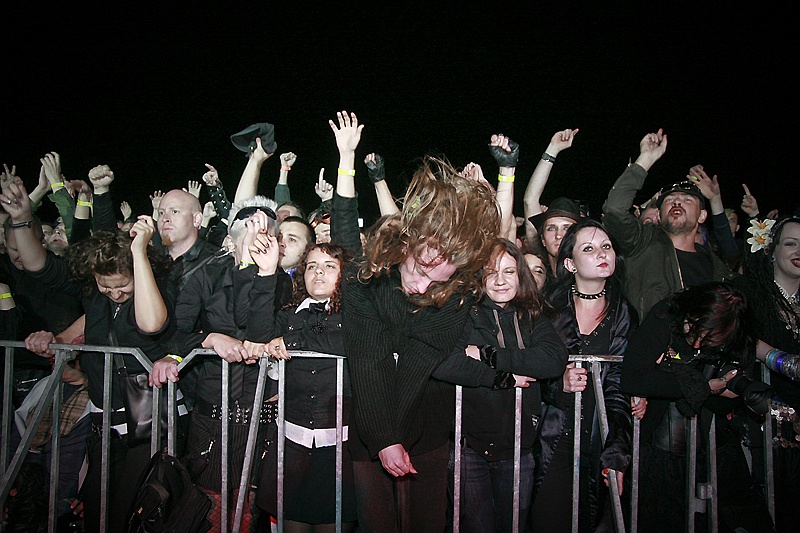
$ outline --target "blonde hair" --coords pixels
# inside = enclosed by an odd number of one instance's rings
[[[371,236],[365,247],[365,260],[358,273],[362,280],[379,277],[387,273],[390,268],[401,263],[410,256],[423,267],[433,267],[443,259],[458,269],[448,281],[434,284],[423,294],[409,296],[419,306],[440,306],[454,294],[479,290],[480,282],[476,275],[487,262],[500,227],[499,209],[492,190],[487,185],[462,176],[445,159],[428,156],[424,158],[422,166],[415,172],[405,197],[401,213],[388,218]],[[427,248],[435,251],[427,262],[421,258]]]

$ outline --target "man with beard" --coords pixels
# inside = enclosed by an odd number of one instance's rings
[[[640,317],[644,317],[653,305],[683,288],[708,282],[733,279],[734,273],[708,248],[695,242],[700,225],[706,220],[705,197],[698,184],[708,178],[704,175],[665,187],[656,200],[660,215],[660,225],[645,224],[631,213],[634,197],[641,188],[649,170],[666,151],[667,137],[660,128],[656,133],[647,134],[640,143],[640,154],[634,163],[628,166],[612,187],[603,208],[605,226],[618,242],[621,253],[627,258],[624,291],[628,300],[636,309]],[[719,190],[714,179],[716,189],[715,200]]]
[[[217,253],[218,248],[199,237],[200,228],[202,223],[202,209],[198,200],[194,195],[180,189],[174,189],[164,195],[159,205],[158,212],[158,229],[162,243],[167,249],[174,262],[170,275],[171,280],[175,282],[175,288],[179,291],[185,284],[190,275]]]

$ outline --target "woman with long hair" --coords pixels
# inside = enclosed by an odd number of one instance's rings
[[[771,400],[770,411],[773,427],[775,458],[774,462],[776,526],[779,532],[794,528],[795,520],[791,501],[800,489],[800,415],[800,384],[798,380],[800,344],[800,216],[790,216],[776,222],[756,220],[749,231],[754,234],[750,239],[752,245],[746,248],[744,258],[744,275],[735,281],[747,295],[759,341],[756,348],[757,357],[770,367],[770,383],[776,394]],[[762,423],[757,421],[756,428]]]
[[[462,491],[461,522],[463,531],[472,532],[512,531],[513,525],[515,440],[520,437],[519,531],[525,531],[534,481],[533,445],[536,438],[536,422],[541,414],[541,395],[538,380],[561,376],[567,361],[567,350],[549,320],[544,315],[547,306],[525,261],[525,257],[516,245],[506,239],[496,239],[489,261],[481,273],[483,296],[471,312],[468,332],[451,359],[437,369],[433,377],[463,385],[462,436]],[[523,387],[521,435],[515,435],[515,387]],[[484,362],[466,376],[458,371],[467,363],[475,363],[469,357]]]
[[[284,385],[286,431],[284,493],[284,527],[287,532],[321,532],[334,530],[336,518],[335,461],[336,427],[336,363],[334,359],[310,358],[290,358],[288,350],[307,350],[336,355],[345,356],[340,307],[341,299],[340,281],[343,269],[352,259],[340,245],[328,243],[312,245],[293,274],[294,289],[291,301],[277,313],[267,308],[261,318],[272,325],[274,338],[267,343],[267,353],[277,359],[287,359]],[[350,382],[346,364],[344,373],[343,440],[342,522],[345,531],[352,530],[356,517],[352,464],[347,448],[350,405]],[[276,459],[277,442],[271,438],[256,501],[259,506],[273,515],[277,514],[276,493],[277,465]]]
[[[540,427],[541,443],[541,457],[537,467],[537,493],[533,507],[533,529],[547,531],[569,531],[571,521],[564,519],[572,513],[572,477],[575,460],[573,456],[574,436],[574,393],[582,391],[582,411],[580,469],[580,531],[592,531],[611,516],[603,474],[614,468],[621,491],[624,473],[630,461],[632,420],[630,398],[622,393],[619,386],[620,363],[603,363],[600,377],[609,424],[609,436],[601,435],[592,377],[586,367],[576,368],[572,362],[558,379],[542,384],[546,403]],[[557,263],[557,278],[550,288],[550,300],[555,309],[554,327],[572,355],[624,355],[628,337],[637,323],[635,312],[622,295],[620,284],[621,258],[616,254],[612,240],[602,224],[592,219],[583,219],[569,228],[561,241]],[[645,409],[642,402],[636,408]]]

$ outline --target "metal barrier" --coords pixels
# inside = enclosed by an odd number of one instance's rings
[[[139,349],[122,347],[51,344],[56,353],[52,376],[60,377],[49,381],[43,397],[52,400],[40,402],[18,448],[9,462],[9,441],[13,416],[11,396],[13,379],[14,348],[25,348],[22,342],[0,341],[0,347],[5,347],[2,425],[2,445],[0,449],[0,502],[4,503],[48,407],[53,406],[52,454],[50,480],[57,480],[59,474],[61,383],[60,376],[67,362],[75,358],[77,350],[104,353],[104,390],[102,424],[101,481],[101,531],[107,531],[110,433],[112,408],[110,395],[114,353],[132,354],[149,373],[153,365]],[[713,418],[708,437],[708,482],[698,484],[696,467],[698,421],[696,417],[687,420],[687,452],[686,507],[688,531],[694,531],[695,512],[708,511],[711,532],[718,530],[715,429]],[[342,532],[343,410],[344,357],[308,351],[289,351],[293,358],[328,358],[337,360],[336,436],[336,532]],[[278,361],[277,523],[278,531],[284,531],[283,498],[285,435],[285,361]],[[258,437],[260,416],[252,416],[250,424],[232,531],[240,531]],[[578,367],[590,363],[601,430],[605,436],[609,431],[601,380],[601,364],[622,361],[622,356],[573,355],[568,359]],[[453,532],[460,531],[462,405],[462,387],[456,386],[455,415],[455,451]],[[575,394],[574,450],[572,531],[578,531],[579,501],[581,413],[582,392]],[[522,389],[515,390],[515,423],[513,528],[518,533],[519,519]],[[638,488],[640,441],[640,421],[634,418],[631,481],[631,533],[638,530]],[[221,412],[222,456],[228,457],[229,429],[229,363],[222,360],[222,399]],[[764,424],[766,484],[769,509],[774,518],[774,487],[771,424]],[[169,381],[167,385],[168,403],[167,452],[175,455],[177,414],[176,384]],[[626,531],[615,472],[610,470],[608,478],[616,531]],[[160,389],[154,388],[153,426],[151,440],[151,455],[161,450],[161,428]],[[263,357],[259,362],[259,374],[252,412],[259,413],[263,404],[269,360]],[[48,532],[54,533],[56,524],[57,482],[50,483]],[[179,372],[197,356],[218,356],[212,349],[197,349],[186,356],[178,366]],[[229,493],[227,461],[222,461],[222,495]],[[221,506],[222,524],[228,524],[228,499],[223,496]],[[764,380],[769,383],[769,371],[765,369]]]

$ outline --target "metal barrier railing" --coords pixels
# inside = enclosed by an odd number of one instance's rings
[[[53,406],[51,480],[57,480],[59,472],[61,379],[51,379],[43,395],[47,400],[38,405],[17,449],[10,461],[9,440],[13,415],[11,398],[13,378],[14,348],[25,348],[22,342],[0,341],[0,347],[6,347],[2,415],[2,445],[0,449],[0,503],[4,503],[47,408]],[[101,531],[107,531],[110,433],[112,408],[110,395],[114,353],[132,354],[149,373],[153,365],[139,349],[122,347],[51,344],[56,353],[52,376],[60,376],[67,362],[75,358],[77,350],[104,353],[104,390],[102,422],[101,483]],[[718,524],[715,433],[713,418],[708,437],[708,482],[697,484],[697,443],[698,421],[695,417],[687,420],[687,452],[686,509],[688,530],[693,532],[696,512],[708,511],[710,531],[716,531]],[[258,437],[260,421],[259,413],[263,404],[269,360],[263,357],[259,362],[259,374],[235,510],[232,532],[240,531]],[[344,357],[308,351],[289,351],[293,358],[336,358],[336,531],[342,531],[342,518]],[[278,361],[277,523],[278,531],[284,531],[283,495],[285,438],[285,361]],[[573,355],[568,359],[579,367],[587,363],[591,364],[596,402],[602,434],[606,436],[609,431],[601,380],[601,364],[621,362],[622,356]],[[462,387],[456,386],[455,448],[453,532],[460,530],[460,514],[462,415]],[[515,422],[513,531],[518,533],[519,519],[522,389],[515,390]],[[582,395],[575,392],[574,450],[572,531],[578,531],[579,501],[581,413]],[[634,417],[631,480],[631,510],[630,531],[634,533],[638,530],[638,488],[640,441],[640,422]],[[221,419],[227,422],[221,425],[221,457],[228,457],[229,427],[229,363],[223,360]],[[169,381],[167,385],[168,409],[167,452],[175,455],[177,414],[177,385]],[[764,427],[767,498],[770,512],[774,516],[774,486],[771,425],[767,423]],[[626,532],[615,472],[610,470],[608,477],[615,527],[618,532]],[[154,388],[153,426],[151,440],[151,454],[159,452],[162,443],[161,426],[160,389]],[[56,525],[57,482],[50,483],[48,532],[54,533]],[[197,356],[218,356],[212,349],[196,349],[186,356],[178,366],[179,372]],[[222,495],[229,493],[228,461],[221,461]],[[228,498],[224,496],[221,500],[221,524],[229,524]],[[764,380],[769,384],[769,371],[765,370]]]

